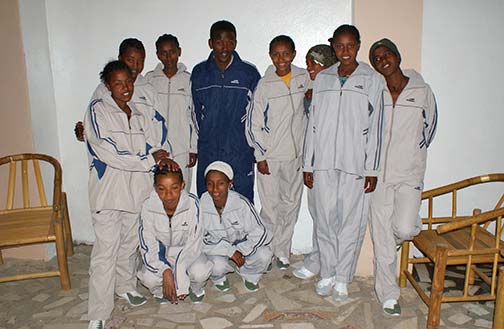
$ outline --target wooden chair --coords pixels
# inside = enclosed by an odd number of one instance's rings
[[[59,276],[62,289],[70,290],[70,281],[67,263],[67,256],[73,255],[73,248],[71,230],[68,212],[66,195],[62,190],[62,171],[59,162],[52,157],[40,154],[18,154],[0,158],[0,166],[9,164],[9,172],[6,209],[0,211],[0,265],[3,261],[1,249],[20,246],[54,242],[56,246],[58,271],[52,271],[22,274],[0,277],[0,282]],[[49,163],[54,169],[54,177],[53,200],[52,205],[48,204],[43,184],[39,161]],[[21,166],[22,207],[15,207],[16,168],[19,162]],[[40,200],[40,205],[31,207],[29,182],[34,176]],[[33,163],[33,175],[29,174],[29,162]]]
[[[499,173],[475,177],[423,192],[422,199],[428,201],[427,218],[422,218],[423,224],[427,226],[412,241],[405,241],[402,246],[399,283],[400,287],[405,287],[408,280],[428,307],[427,328],[439,328],[441,303],[446,302],[451,302],[496,300],[497,274],[499,262],[504,262],[504,243],[501,239],[503,233],[504,199],[504,192],[500,198],[494,209],[483,212],[476,208],[471,216],[458,216],[457,211],[457,194],[460,190],[483,183],[503,184],[504,180],[504,174]],[[446,265],[462,265],[466,267],[464,279],[464,288],[460,295],[443,296]],[[430,295],[425,292],[408,269],[408,264],[433,263],[434,270]],[[434,200],[441,200],[440,196],[451,194],[451,217],[433,217]],[[490,286],[489,294],[469,295],[469,285],[474,283],[475,274]],[[409,258],[409,246],[410,242],[426,256],[419,258]],[[490,274],[486,273],[481,268],[480,264],[490,264]],[[493,233],[487,230],[491,222],[495,222],[495,229]],[[504,318],[504,314],[496,314],[496,317]],[[500,295],[504,294],[504,289],[500,289]],[[494,328],[504,328],[504,323],[499,327]],[[502,307],[499,312],[503,312]]]

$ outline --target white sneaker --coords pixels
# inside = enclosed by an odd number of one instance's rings
[[[126,300],[127,300],[130,305],[136,307],[136,306],[140,306],[146,303],[147,299],[136,291],[134,290],[123,294],[117,294],[117,296]]]
[[[104,329],[105,325],[105,321],[103,320],[91,320],[88,325],[88,329]]]
[[[343,282],[335,282],[333,295],[332,296],[334,301],[344,301],[348,298],[348,294],[347,283]]]
[[[317,294],[323,296],[327,296],[331,295],[333,287],[335,283],[335,277],[333,276],[334,277],[324,278],[318,281],[315,285],[315,290]]]
[[[385,314],[392,316],[400,316],[401,314],[401,310],[400,305],[399,305],[397,300],[393,299],[389,299],[383,303],[382,308]]]
[[[309,270],[304,266],[300,267],[302,268],[297,269],[292,272],[294,276],[298,278],[303,280],[312,278],[313,277],[317,274],[315,273],[314,273]]]

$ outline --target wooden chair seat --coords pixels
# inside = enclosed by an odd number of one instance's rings
[[[5,247],[16,246],[22,244],[27,244],[43,242],[50,242],[56,240],[52,223],[52,216],[53,214],[52,207],[47,207],[28,212],[16,212],[0,214],[0,247]]]
[[[436,247],[439,245],[447,245],[448,253],[447,265],[464,265],[468,263],[469,259],[469,255],[456,255],[458,251],[468,250],[471,236],[471,228],[468,227],[455,231],[439,234],[433,230],[424,230],[417,236],[413,240],[414,245],[427,257],[433,262],[436,254]],[[487,250],[489,254],[483,255],[472,255],[472,263],[476,264],[493,263],[495,254],[495,236],[480,227],[476,227],[476,238],[474,242],[474,250],[479,251]],[[499,258],[498,262],[504,262],[502,255],[504,252],[504,241],[501,240],[501,245]]]

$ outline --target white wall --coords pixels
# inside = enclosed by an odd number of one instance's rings
[[[423,36],[422,45],[422,72],[426,81],[430,84],[437,98],[439,116],[437,136],[429,150],[428,168],[426,175],[426,188],[443,185],[462,179],[487,173],[504,172],[503,130],[504,114],[504,95],[502,81],[504,74],[502,59],[504,52],[504,2],[500,0],[475,1],[467,0],[424,0]],[[477,206],[488,209],[495,205],[497,196],[504,191],[502,184],[493,188],[485,187],[481,190],[471,189],[461,196],[459,209],[464,213],[470,213],[472,209]],[[449,214],[449,210],[445,205],[436,210]]]
[[[87,1],[45,0],[45,7],[41,1],[20,0],[24,39],[38,37],[41,49],[49,49],[49,62],[27,57],[28,70],[37,70],[36,64],[42,63],[46,78],[48,103],[55,99],[55,111],[51,110],[52,106],[45,106],[46,116],[37,116],[38,120],[34,124],[34,135],[45,136],[47,127],[51,127],[51,140],[40,139],[37,146],[42,149],[59,144],[60,156],[64,171],[64,189],[68,192],[74,239],[81,241],[93,241],[94,237],[90,221],[87,192],[87,159],[84,145],[75,141],[73,134],[74,123],[82,118],[90,96],[99,81],[97,76],[106,62],[117,57],[119,42],[128,37],[136,37],[143,41],[147,51],[144,73],[153,68],[156,63],[154,42],[162,33],[171,33],[177,36],[183,49],[181,60],[190,68],[208,56],[209,51],[207,43],[210,25],[216,20],[227,19],[234,23],[237,29],[238,49],[241,57],[256,64],[262,74],[270,62],[267,54],[269,41],[278,34],[289,34],[296,42],[298,54],[294,64],[304,67],[304,55],[311,46],[320,43],[325,43],[337,26],[351,21],[352,9],[351,0],[317,0],[295,3],[285,0],[234,1],[228,0],[202,1],[166,1],[162,0],[141,2],[131,0]],[[302,212],[294,238],[294,250],[299,251],[308,251],[311,244],[311,223],[304,200]],[[30,88],[35,85],[30,82],[42,81],[29,74]],[[42,22],[46,16],[47,32],[46,37]]]

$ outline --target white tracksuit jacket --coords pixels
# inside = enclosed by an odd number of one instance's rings
[[[134,92],[131,101],[139,111],[144,112],[146,116],[151,118],[155,129],[156,133],[161,141],[162,148],[170,152],[170,157],[173,158],[173,149],[167,135],[166,117],[163,116],[162,109],[162,104],[155,89],[153,87],[140,73],[134,83]],[[110,95],[110,92],[104,84],[100,83],[92,95],[91,101],[101,98],[106,95]]]
[[[421,75],[413,70],[407,70],[403,72],[409,79],[408,83],[397,99],[394,107],[389,90],[384,88],[384,119],[383,148],[380,169],[380,181],[393,184],[402,182],[423,183],[426,166],[427,149],[434,137],[437,125],[437,107],[435,99],[429,85],[425,83]]]
[[[218,213],[211,197],[207,191],[202,196],[200,202],[202,223],[204,227],[203,247],[203,251],[206,255],[231,257],[237,249],[246,257],[252,255],[262,246],[267,246],[271,240],[269,230],[264,224],[251,203],[244,197],[238,193],[230,190],[228,196],[225,207],[221,216]]]
[[[190,83],[190,74],[183,63],[178,63],[177,72],[170,80],[163,72],[164,65],[160,62],[154,70],[147,73],[145,78],[154,88],[157,91],[159,100],[161,104],[157,109],[163,115],[167,122],[168,136],[173,152],[172,157],[176,157],[183,154],[193,153],[197,153],[197,133],[195,127],[193,114],[192,110],[193,106]]]
[[[254,148],[256,161],[269,160],[286,161],[295,159],[302,155],[304,135],[307,120],[303,104],[305,92],[311,88],[311,81],[307,71],[292,65],[291,72],[290,89],[276,73],[276,68],[271,64],[266,71],[265,76],[259,81],[254,94],[254,104],[247,115],[246,124],[246,135],[249,145]]]
[[[146,270],[162,278],[164,270],[169,269],[173,271],[177,291],[177,295],[188,294],[190,283],[190,279],[187,270],[201,254],[202,248],[203,229],[199,219],[199,202],[196,196],[182,190],[176,211],[170,220],[166,214],[163,205],[156,192],[152,191],[148,199],[144,204],[141,212],[139,232],[141,253],[143,262],[143,271]],[[174,260],[173,264],[170,260]]]
[[[349,77],[342,87],[338,75],[338,63],[318,73],[314,83],[313,95],[305,141],[304,158],[304,172],[311,172],[318,170],[331,170],[336,169],[351,174],[361,176],[377,176],[379,167],[382,139],[381,139],[383,119],[382,94],[384,83],[380,76],[365,63],[360,63],[353,73]],[[355,109],[364,109],[359,112]]]
[[[152,120],[145,115],[145,111],[139,111],[133,102],[128,103],[132,112],[129,122],[126,114],[117,105],[110,95],[106,94],[101,98],[93,100],[89,106],[84,119],[85,135],[88,151],[90,173],[89,182],[89,193],[90,207],[92,212],[103,210],[119,210],[134,213],[139,213],[142,205],[152,189],[152,179],[150,172],[155,164],[154,158],[150,153],[161,147],[161,142],[153,126]]]

